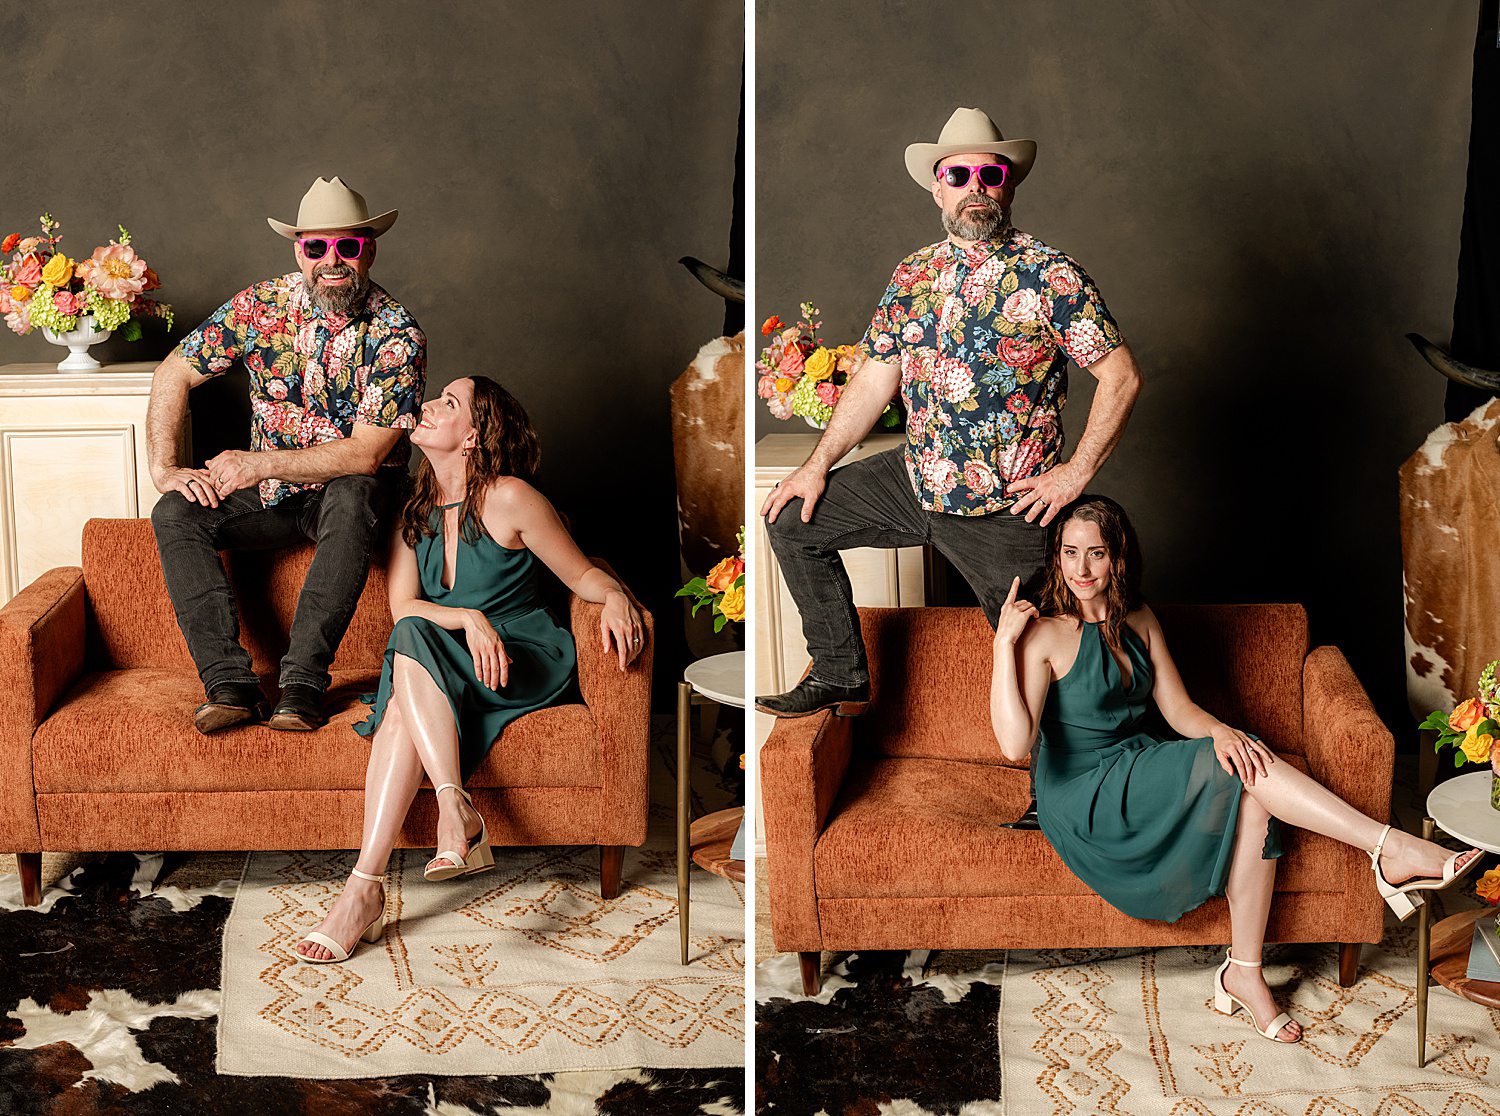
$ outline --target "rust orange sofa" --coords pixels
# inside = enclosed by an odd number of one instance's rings
[[[759,754],[773,931],[777,949],[801,954],[804,986],[811,995],[820,987],[820,950],[1114,947],[1226,943],[1230,940],[1227,900],[1217,897],[1172,924],[1129,918],[1107,905],[1070,872],[1039,831],[1001,828],[1022,813],[1030,796],[1028,770],[1003,760],[991,731],[988,704],[993,636],[979,608],[860,609],[871,666],[872,702],[860,717],[818,716],[778,721]],[[1229,723],[1260,735],[1282,759],[1309,773],[1362,811],[1382,820],[1389,814],[1395,744],[1339,650],[1330,646],[1310,650],[1306,613],[1298,605],[1168,606],[1156,610],[1193,699]],[[1268,942],[1341,942],[1340,982],[1353,984],[1361,943],[1381,940],[1384,910],[1365,854],[1317,834],[1285,827]]]
[[[368,742],[349,727],[369,712],[357,697],[374,690],[391,624],[383,566],[374,567],[331,671],[328,724],[315,733],[287,733],[252,725],[202,737],[191,724],[203,693],[167,596],[149,520],[95,520],[84,528],[82,566],[50,570],[0,609],[0,850],[17,852],[26,903],[38,903],[41,851],[345,849],[359,846]],[[623,847],[643,844],[647,828],[651,617],[644,652],[626,673],[599,649],[599,606],[572,599],[582,702],[538,710],[509,724],[468,785],[497,845],[601,845],[601,888],[607,898],[618,892]],[[234,554],[227,562],[240,606],[241,636],[262,679],[273,681],[313,549]],[[400,834],[402,847],[431,847],[438,812],[431,791],[423,788]]]

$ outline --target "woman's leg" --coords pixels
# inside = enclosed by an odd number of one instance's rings
[[[404,819],[422,779],[423,766],[405,726],[399,706],[391,700],[371,743],[371,754],[366,775],[363,832],[356,868],[373,875],[383,875]],[[385,901],[381,884],[350,875],[343,892],[316,930],[351,948],[360,933],[379,915]],[[301,943],[298,951],[315,959],[333,956],[327,949],[314,943]]]
[[[407,656],[397,653],[393,658],[393,703],[399,703],[412,743],[433,787],[446,783],[460,784],[459,740],[458,731],[448,700],[424,666]],[[436,847],[466,853],[469,839],[479,833],[480,817],[460,794],[446,792],[438,796],[439,817]]]
[[[1319,833],[1364,850],[1373,849],[1385,824],[1363,814],[1284,760],[1277,760],[1245,792],[1273,816],[1291,825]],[[1383,847],[1380,860],[1382,872],[1389,882],[1395,884],[1417,877],[1441,875],[1444,863],[1452,853],[1435,843],[1393,828]],[[1469,855],[1480,855],[1477,850]]]
[[[1262,857],[1270,815],[1262,805],[1247,793],[1242,797],[1226,891],[1230,909],[1232,942],[1230,956],[1243,961],[1260,961],[1274,887],[1276,860]],[[1249,1005],[1259,1029],[1275,1017],[1279,1010],[1260,969],[1230,965],[1223,976],[1225,989]],[[1300,1026],[1294,1022],[1282,1026],[1280,1037],[1286,1041],[1295,1041],[1301,1034]]]

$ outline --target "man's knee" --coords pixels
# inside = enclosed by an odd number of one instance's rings
[[[805,536],[810,525],[803,521],[802,516],[804,504],[802,498],[794,498],[781,507],[774,522],[767,518],[765,522],[768,536],[773,546],[801,540]]]
[[[153,507],[150,516],[154,531],[158,537],[178,533],[181,529],[200,523],[204,518],[202,513],[209,510],[203,505],[188,499],[182,494],[174,490],[162,494]]]

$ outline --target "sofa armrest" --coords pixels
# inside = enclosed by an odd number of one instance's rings
[[[0,849],[16,852],[40,851],[32,762],[32,738],[37,727],[83,671],[85,644],[85,587],[81,568],[63,567],[49,570],[0,608]]]
[[[644,629],[641,653],[622,673],[616,655],[601,650],[600,621],[603,606],[573,596],[570,606],[570,624],[576,645],[579,689],[598,729],[600,739],[601,813],[598,823],[600,844],[640,846],[646,839],[649,796],[651,692],[655,624],[651,613],[641,608]]]
[[[814,866],[814,848],[841,789],[852,755],[852,720],[827,710],[809,717],[778,721],[759,753],[759,774],[764,813],[773,935],[777,949],[789,952],[808,952],[822,949]]]
[[[1377,714],[1342,652],[1334,646],[1314,648],[1304,663],[1303,735],[1310,776],[1359,811],[1384,823],[1391,815],[1395,739]],[[1369,919],[1370,941],[1379,941],[1383,919],[1383,904],[1376,892],[1366,853],[1346,846],[1345,890],[1351,910]]]

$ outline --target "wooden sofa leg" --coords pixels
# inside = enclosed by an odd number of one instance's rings
[[[37,906],[41,900],[41,852],[24,852],[15,854],[21,882],[23,902],[26,906]]]
[[[805,951],[799,953],[799,957],[803,990],[804,994],[808,996],[815,996],[820,992],[822,980],[821,959],[821,951]]]
[[[624,846],[616,845],[600,845],[601,897],[607,901],[619,896],[624,849]]]
[[[1350,987],[1355,983],[1357,975],[1362,947],[1362,943],[1340,943],[1339,973],[1339,983],[1341,987]]]

